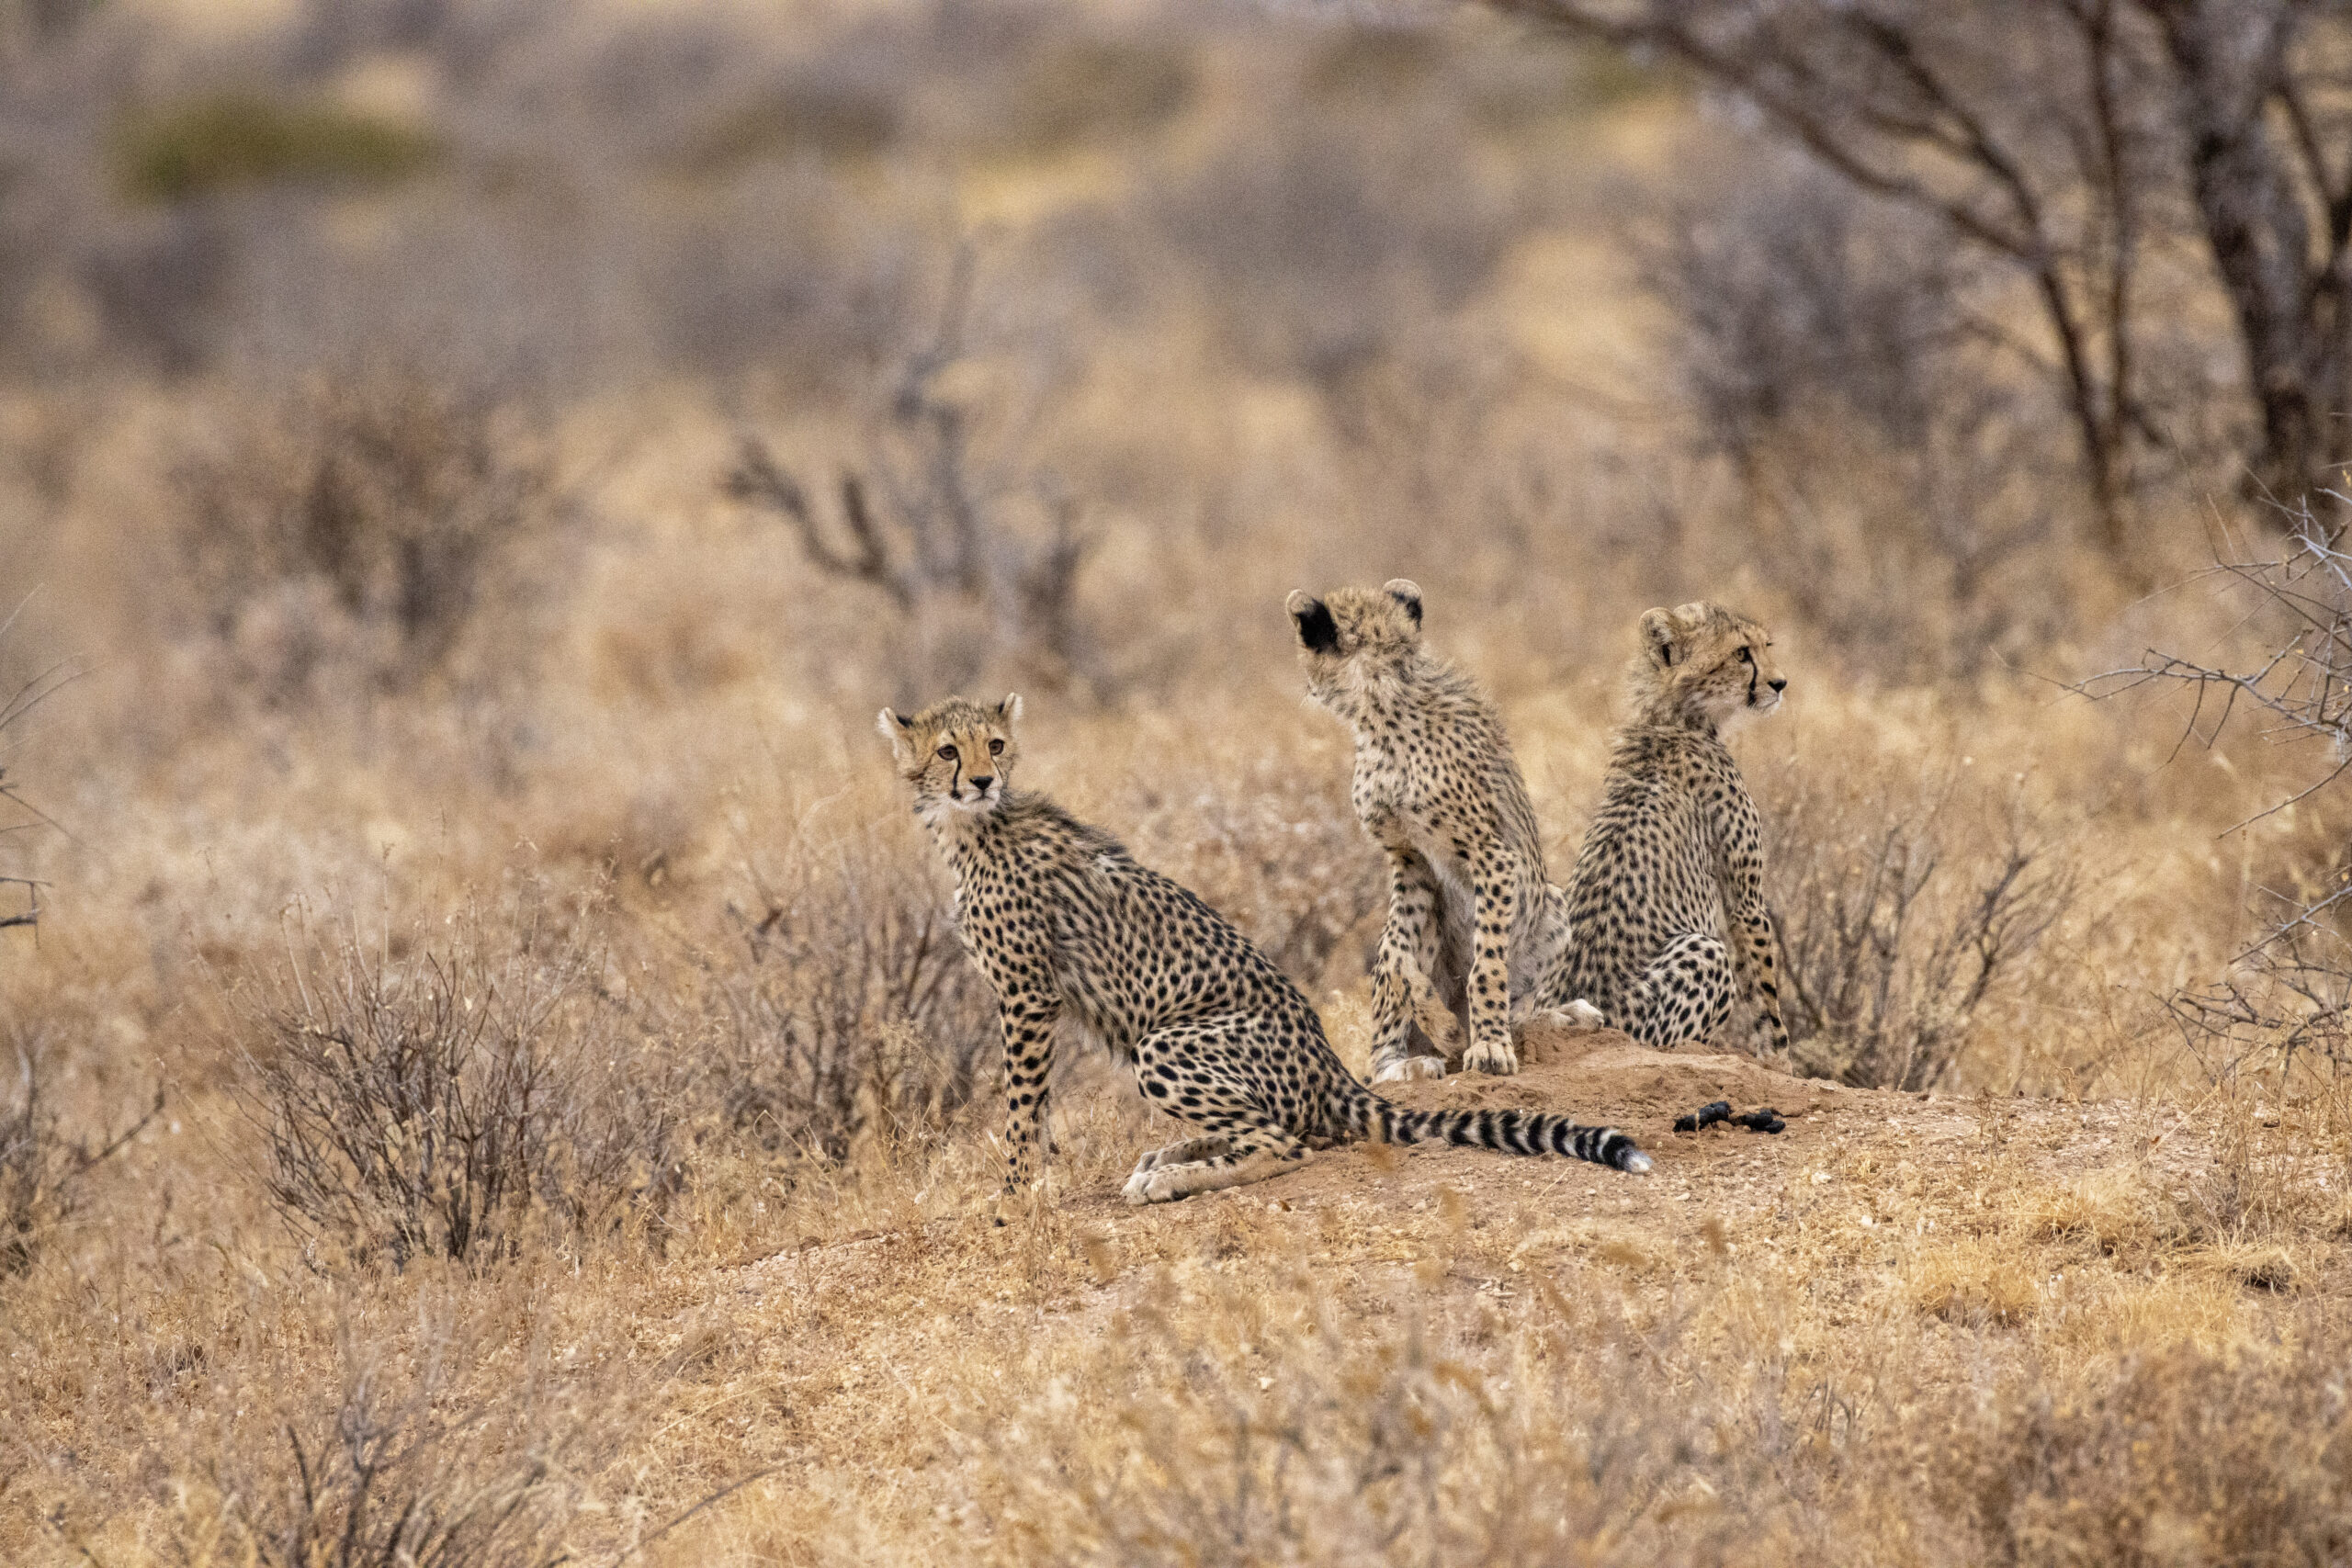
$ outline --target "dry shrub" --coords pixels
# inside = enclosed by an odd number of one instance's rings
[[[2223,1243],[2188,1250],[2182,1260],[2191,1269],[2222,1277],[2245,1288],[2283,1293],[2292,1289],[2306,1272],[2293,1249],[2272,1243]]]
[[[874,425],[864,461],[841,468],[833,521],[811,488],[756,436],[746,436],[721,488],[734,499],[754,502],[787,521],[808,564],[828,576],[867,585],[888,598],[899,626],[899,696],[912,705],[943,689],[965,689],[988,671],[1022,684],[1057,689],[1095,683],[1101,671],[1078,602],[1079,577],[1096,542],[1080,523],[1080,505],[1050,470],[1017,474],[985,450],[983,410],[955,388],[955,372],[968,355],[967,320],[973,299],[975,256],[967,246],[952,261],[937,329],[893,367],[887,418]]]
[[[2114,1374],[2064,1393],[2016,1382],[1974,1404],[1940,1440],[1941,1455],[1927,1472],[1931,1497],[1975,1540],[1976,1562],[2117,1565],[2120,1568],[2178,1562],[2331,1562],[2352,1551],[2352,1416],[2330,1334],[2312,1343],[2264,1354],[2214,1354],[2184,1346],[2129,1359]]]
[[[1021,1407],[968,1413],[1012,1500],[999,1517],[998,1562],[1141,1565],[1240,1562],[1670,1563],[1730,1560],[1735,1541],[1786,1530],[1790,1496],[1771,1481],[1770,1446],[1743,1429],[1731,1389],[1702,1386],[1664,1402],[1623,1397],[1652,1364],[1624,1320],[1600,1302],[1577,1305],[1532,1274],[1543,1301],[1518,1309],[1501,1353],[1450,1343],[1423,1323],[1372,1320],[1340,1307],[1327,1283],[1301,1276],[1256,1293],[1212,1285],[1195,1297],[1162,1277],[1148,1302],[1117,1314],[1099,1354],[1070,1367]]]
[[[2257,906],[2265,933],[2237,953],[2224,973],[2174,995],[2168,1009],[2189,1053],[2211,1085],[2233,1084],[2241,1071],[2313,1077],[2330,1092],[2339,1085],[2352,1036],[2352,860],[2346,850],[2344,775],[2352,768],[2352,554],[2342,547],[2342,524],[2330,521],[2348,500],[2329,491],[2281,513],[2288,536],[2252,551],[2227,547],[2209,574],[2260,649],[2242,662],[2148,649],[2138,666],[2108,671],[2075,688],[2100,699],[2147,687],[2188,688],[2195,693],[2179,741],[2212,749],[2240,708],[2264,716],[2267,740],[2284,748],[2324,749],[2309,784],[2237,827],[2273,818],[2299,828],[2305,844],[2286,857],[2283,886],[2265,886]]]
[[[152,1108],[120,1133],[93,1142],[68,1138],[49,1099],[51,1071],[46,1043],[40,1032],[18,1027],[12,1031],[17,1066],[15,1090],[0,1106],[0,1277],[20,1274],[29,1268],[47,1238],[77,1211],[80,1183],[95,1168],[124,1148],[163,1106],[161,1089]]]
[[[251,93],[226,93],[188,102],[154,106],[128,118],[116,130],[111,153],[116,183],[125,195],[147,202],[187,201],[236,186],[293,182],[354,186],[387,185],[424,171],[442,156],[437,140],[423,130],[322,102],[290,104]]]
[[[1352,958],[1340,947],[1372,914],[1386,909],[1386,873],[1379,850],[1363,833],[1346,797],[1350,776],[1343,745],[1317,747],[1318,765],[1302,765],[1295,753],[1265,749],[1225,756],[1215,776],[1195,781],[1158,777],[1137,780],[1133,788],[1142,797],[1120,814],[1120,835],[1152,865],[1194,891],[1229,919],[1295,982],[1312,992],[1325,976]],[[1369,950],[1354,970],[1368,967]]]
[[[2015,1202],[2012,1218],[2026,1240],[2067,1242],[2134,1272],[2185,1268],[2263,1290],[2286,1291],[2309,1273],[2299,1255],[2312,1235],[2327,1234],[2340,1213],[2345,1149],[2342,1131],[2299,1118],[2290,1122],[2240,1098],[2210,1099],[2190,1119],[2211,1144],[2211,1156],[2183,1169],[2143,1160],[2111,1166],[2066,1181],[2028,1190]]]
[[[340,1333],[326,1389],[310,1394],[311,1384],[248,1392],[256,1404],[280,1416],[275,1429],[256,1421],[244,1438],[224,1431],[200,1468],[178,1461],[170,1545],[187,1568],[548,1568],[569,1558],[562,1534],[583,1502],[582,1477],[596,1447],[611,1443],[562,1398],[541,1348],[530,1347],[494,1397],[464,1386],[469,1368],[509,1349],[458,1314],[428,1302],[408,1354],[345,1329]]]
[[[444,665],[516,545],[546,515],[550,476],[503,425],[492,400],[405,375],[358,375],[323,379],[297,396],[266,400],[229,416],[220,444],[183,462],[175,474],[184,602],[193,602],[227,663],[227,678],[282,705],[313,694],[313,678],[337,666],[377,690],[403,690]]]
[[[1164,126],[1185,108],[1193,93],[1193,68],[1189,51],[1180,43],[1096,37],[1069,39],[1035,49],[992,121],[990,140],[999,152],[1035,156],[1147,134]]]
[[[368,1568],[379,1563],[418,1568],[551,1568],[570,1556],[553,1541],[568,1489],[543,1459],[528,1456],[471,1472],[451,1465],[447,1419],[428,1419],[413,1401],[391,1405],[361,1382],[341,1410],[309,1438],[289,1427],[283,1472],[251,1491],[226,1489],[185,1501],[179,1548],[189,1564],[254,1562],[273,1568]]]
[[[1001,1053],[993,994],[969,960],[956,933],[950,905],[925,857],[929,849],[867,827],[839,833],[805,825],[775,854],[750,863],[751,908],[729,907],[742,946],[696,959],[698,987],[662,1009],[667,1033],[707,1040],[702,1100],[728,1129],[766,1148],[842,1157],[865,1131],[911,1138],[936,1132],[990,1079]]]
[[[1412,327],[1459,309],[1483,287],[1505,253],[1511,228],[1505,205],[1465,173],[1476,165],[1462,129],[1437,114],[1351,122],[1345,130],[1315,119],[1266,126],[1260,137],[1236,143],[1159,199],[1159,225],[1175,258],[1197,277],[1204,307],[1237,358],[1261,373],[1300,377],[1330,392],[1385,356]]]
[[[1770,901],[1779,921],[1784,962],[1781,993],[1798,1060],[1807,1072],[1861,1087],[1922,1089],[1946,1079],[1965,1043],[1972,1021],[1984,1003],[2022,981],[2023,960],[2074,902],[2080,878],[2077,862],[2028,798],[2022,779],[1984,786],[1963,766],[1805,769],[1785,761],[1759,772],[1755,781],[1767,827]]]
[[[680,1182],[668,1105],[605,998],[601,953],[541,928],[539,912],[526,908],[502,930],[471,912],[450,943],[395,957],[349,931],[296,955],[250,1020],[239,1099],[260,1136],[265,1190],[278,1212],[308,1240],[332,1242],[355,1262],[389,1261],[395,1269],[424,1255],[476,1261],[510,1255],[541,1224],[578,1236],[605,1231],[630,1208],[658,1212]]]
[[[1951,1244],[1919,1252],[1907,1262],[1905,1284],[1914,1304],[1924,1313],[1959,1326],[2014,1326],[2030,1320],[2041,1299],[2035,1278],[2018,1267],[2015,1256],[1988,1238],[1963,1238]]]
[[[873,370],[894,348],[917,304],[928,247],[899,222],[861,208],[844,178],[822,165],[798,160],[758,164],[725,179],[674,224],[663,229],[644,262],[650,334],[667,359],[718,378],[763,371],[810,401],[844,398],[864,391]],[[753,108],[745,120],[720,129],[727,137],[763,134],[762,111]],[[795,112],[807,115],[813,106],[803,100]]]
[[[1987,347],[1971,319],[1972,267],[1928,222],[1825,176],[1768,162],[1739,187],[1670,218],[1664,241],[1649,246],[1645,285],[1677,319],[1675,367],[1702,454],[1725,457],[1736,478],[1742,563],[1758,571],[1810,627],[1881,672],[1915,677],[1970,672],[1999,656],[2040,648],[2073,629],[2084,583],[2052,568],[2076,488],[2063,415]]]

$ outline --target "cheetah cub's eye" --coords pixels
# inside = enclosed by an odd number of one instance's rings
[[[989,743],[989,751],[991,756],[1001,755],[1004,747],[1004,742],[1001,739],[992,739]]]
[[[1738,657],[1744,662],[1753,663],[1753,651],[1751,648],[1744,645],[1738,650]]]
[[[940,759],[953,762],[958,759],[958,753],[956,748],[952,745],[942,745],[937,750],[936,754]]]

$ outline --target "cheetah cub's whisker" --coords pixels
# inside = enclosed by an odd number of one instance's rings
[[[998,991],[1006,1051],[1009,1107],[1007,1201],[1018,1201],[1035,1180],[1056,1024],[1066,1015],[1131,1068],[1148,1102],[1198,1129],[1198,1135],[1142,1156],[1123,1190],[1130,1203],[1157,1202],[1261,1179],[1297,1166],[1311,1149],[1369,1137],[1400,1145],[1430,1140],[1527,1155],[1560,1154],[1639,1173],[1651,1162],[1623,1133],[1521,1110],[1417,1113],[1393,1105],[1357,1083],[1329,1046],[1318,1017],[1295,986],[1230,924],[1188,890],[1138,863],[1106,832],[1078,821],[1041,795],[1011,789],[1008,779],[1019,757],[1017,696],[989,706],[953,697],[909,718],[884,708],[878,721],[924,821],[955,876],[958,931],[970,956]]]
[[[1693,603],[1645,613],[1627,681],[1629,717],[1613,735],[1602,800],[1589,828],[1566,894],[1572,938],[1543,991],[1546,1006],[1586,998],[1623,1031],[1655,1047],[1709,1038],[1724,1026],[1736,987],[1747,992],[1755,1018],[1757,1054],[1770,1061],[1785,1061],[1788,1039],[1778,987],[1781,951],[1764,896],[1760,818],[1724,736],[1739,724],[1775,712],[1787,684],[1772,659],[1766,628],[1715,604]]]
[[[1547,881],[1540,831],[1500,717],[1472,681],[1422,646],[1423,595],[1413,582],[1399,578],[1376,590],[1340,587],[1319,600],[1295,590],[1287,598],[1312,698],[1348,726],[1355,743],[1351,799],[1363,829],[1387,855],[1391,886],[1389,915],[1374,965],[1374,1082],[1443,1075],[1444,1064],[1414,1014],[1431,992],[1463,1022],[1468,1040],[1464,1066],[1503,1075],[1519,1070],[1510,1024],[1525,1016],[1569,935],[1561,893]]]

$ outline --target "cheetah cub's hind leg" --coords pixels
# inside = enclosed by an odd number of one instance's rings
[[[1263,1100],[1250,1077],[1250,1061],[1279,1060],[1283,1044],[1278,1027],[1266,1016],[1237,1013],[1170,1025],[1146,1035],[1136,1046],[1136,1078],[1148,1101],[1201,1130],[1200,1134],[1143,1157],[1122,1190],[1128,1203],[1167,1202],[1200,1191],[1261,1180],[1295,1167],[1308,1156],[1306,1144],[1283,1125],[1284,1118]]]
[[[1269,1124],[1249,1128],[1227,1139],[1201,1139],[1175,1146],[1180,1150],[1200,1144],[1225,1142],[1226,1152],[1192,1162],[1159,1164],[1148,1172],[1139,1169],[1126,1185],[1124,1195],[1131,1205],[1171,1201],[1197,1192],[1253,1183],[1300,1167],[1310,1156],[1305,1144],[1280,1127]]]
[[[1686,933],[1673,939],[1642,974],[1629,1000],[1626,1032],[1646,1044],[1664,1049],[1685,1042],[1710,1040],[1728,1018],[1734,988],[1734,978],[1728,947],[1722,940],[1710,934]]]
[[[1153,1171],[1161,1168],[1200,1163],[1230,1153],[1231,1139],[1218,1134],[1186,1139],[1159,1149],[1147,1152],[1139,1159],[1122,1191],[1129,1202],[1138,1203],[1149,1201],[1141,1196],[1147,1179]]]

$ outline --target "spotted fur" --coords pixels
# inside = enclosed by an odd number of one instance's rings
[[[988,707],[953,697],[909,719],[884,709],[879,720],[922,818],[956,877],[958,928],[968,953],[999,993],[1007,1058],[1009,1196],[1025,1192],[1037,1174],[1036,1150],[1057,1025],[1067,1018],[1134,1070],[1147,1101],[1198,1129],[1198,1135],[1142,1156],[1124,1190],[1130,1203],[1155,1202],[1264,1179],[1299,1163],[1310,1149],[1368,1137],[1402,1144],[1430,1140],[1521,1154],[1561,1154],[1637,1172],[1650,1162],[1623,1134],[1555,1115],[1512,1111],[1418,1112],[1397,1108],[1358,1084],[1329,1046],[1317,1016],[1295,987],[1231,925],[1187,889],[1136,863],[1111,835],[1077,820],[1042,795],[1007,787],[1017,757],[1017,697]]]
[[[1582,998],[1635,1038],[1658,1047],[1710,1038],[1724,1024],[1736,984],[1752,1005],[1759,1054],[1781,1060],[1789,1044],[1779,992],[1780,946],[1764,897],[1759,815],[1724,736],[1740,722],[1774,712],[1784,690],[1764,627],[1715,604],[1694,602],[1673,610],[1651,609],[1640,620],[1641,647],[1628,671],[1628,720],[1614,733],[1601,804],[1591,820],[1566,894],[1573,938],[1545,989],[1548,999]]]
[[[1562,895],[1547,880],[1539,829],[1500,716],[1474,682],[1422,646],[1422,592],[1408,580],[1394,580],[1377,591],[1340,587],[1319,600],[1295,590],[1287,600],[1312,697],[1348,726],[1355,742],[1351,800],[1363,828],[1387,855],[1391,907],[1374,966],[1374,1081],[1442,1075],[1444,1064],[1416,1021],[1417,1008],[1432,991],[1463,1021],[1468,1039],[1464,1066],[1504,1075],[1519,1069],[1509,1024],[1532,1002],[1567,940]]]

